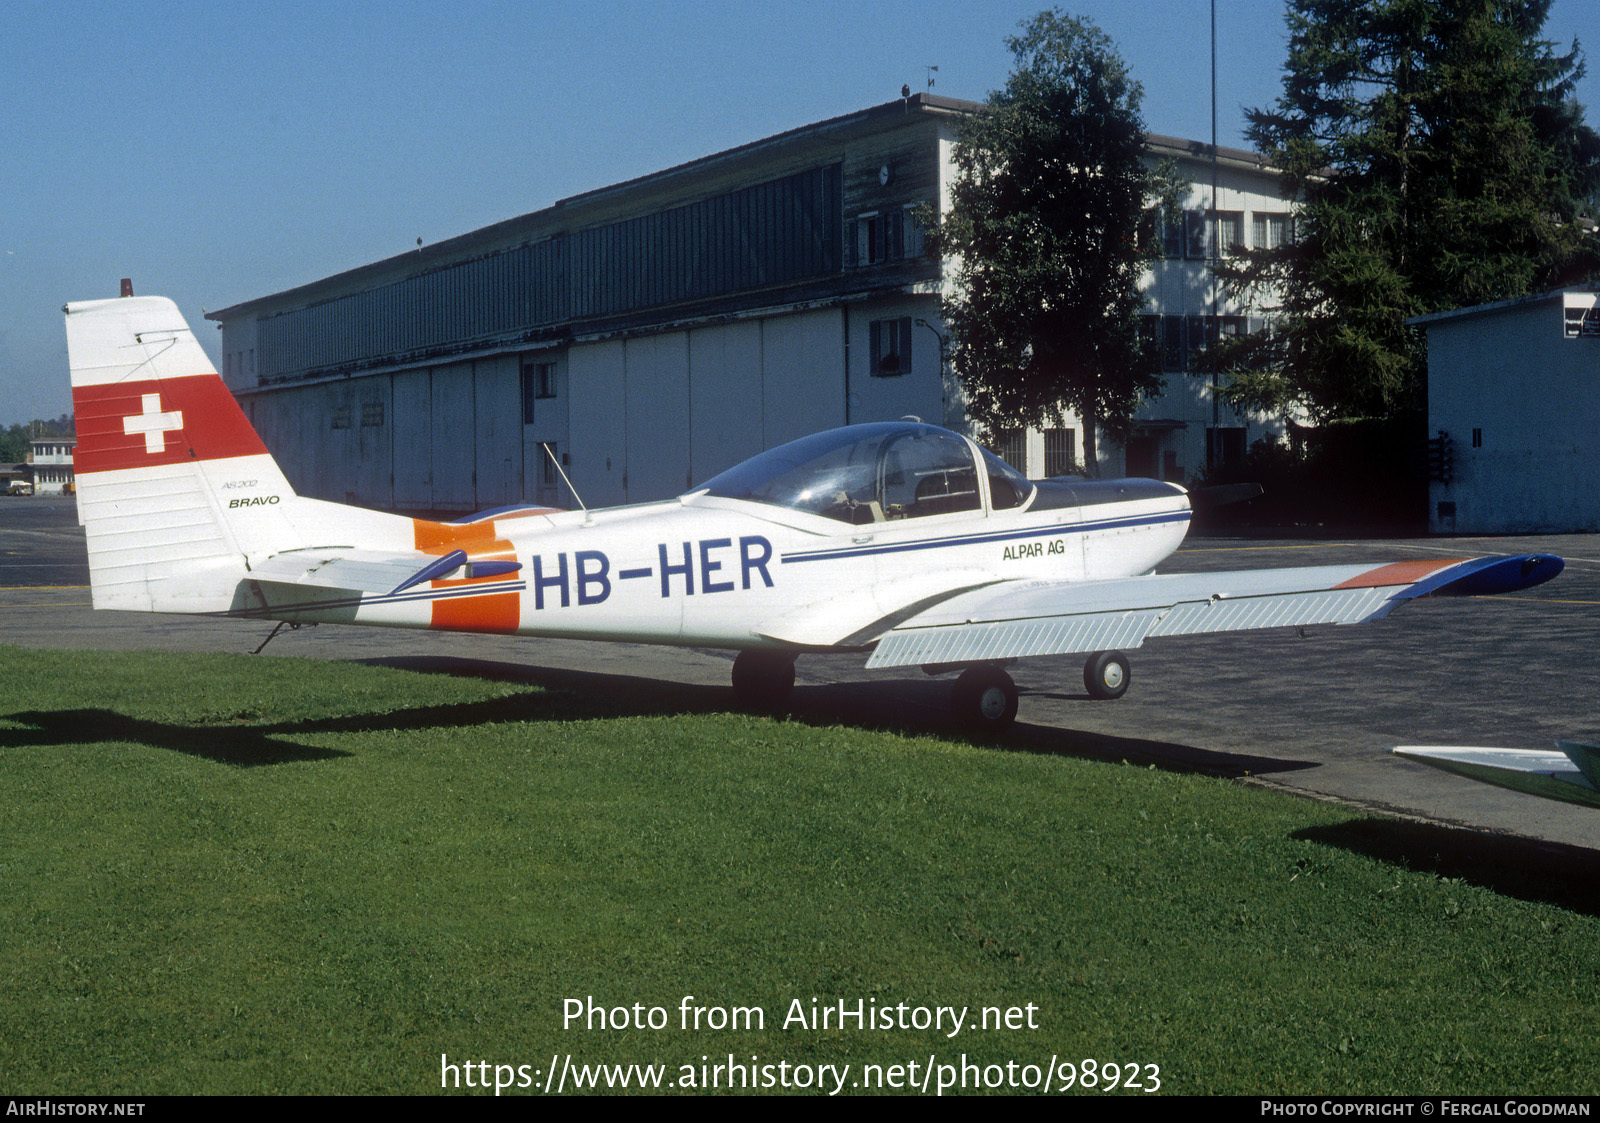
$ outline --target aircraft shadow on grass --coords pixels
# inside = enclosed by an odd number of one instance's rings
[[[344,750],[302,742],[319,734],[461,728],[489,724],[728,712],[728,688],[659,681],[640,677],[450,657],[366,659],[367,663],[416,671],[504,681],[540,688],[495,699],[286,722],[179,723],[142,719],[99,708],[15,712],[0,718],[23,728],[0,729],[0,748],[135,744],[172,751],[239,768],[335,759],[353,755]],[[1587,915],[1600,915],[1600,855],[1582,848],[1411,821],[1366,817],[1296,832],[1294,837],[1366,855],[1404,870],[1463,880],[1505,896],[1549,904]],[[1020,724],[995,749],[1145,764],[1168,770],[1236,777],[1314,767],[1304,762],[1214,752],[1176,743]],[[909,681],[895,692],[853,684],[806,686],[795,692],[787,719],[815,726],[849,726],[952,739],[936,683],[919,698],[920,683]]]
[[[367,664],[415,671],[523,683],[542,687],[547,693],[531,697],[524,719],[568,720],[726,712],[734,702],[727,687],[686,684],[621,674],[545,667],[452,656],[373,658]],[[847,682],[798,686],[783,711],[784,718],[814,726],[844,725],[947,740],[970,740],[951,726],[947,683],[921,675],[902,681]],[[999,750],[1148,764],[1172,771],[1200,772],[1230,777],[1271,774],[1317,767],[1314,763],[1201,749],[1187,744],[1019,723],[1000,738],[981,742]]]
[[[163,749],[235,766],[253,766],[329,759],[351,755],[339,750],[300,744],[272,735],[282,731],[271,727],[172,723],[138,718],[103,709],[88,708],[51,711],[27,711],[0,716],[1,720],[29,727],[21,729],[0,729],[0,747],[136,744]]]
[[[140,744],[240,767],[335,759],[350,755],[347,751],[305,742],[320,734],[458,728],[497,723],[559,721],[727,712],[732,701],[728,689],[619,674],[542,667],[458,657],[392,657],[362,662],[414,671],[507,682],[534,688],[504,698],[284,722],[232,718],[220,721],[157,721],[95,708],[17,712],[0,718],[26,728],[0,729],[0,747],[100,744]],[[908,680],[887,691],[883,682],[806,685],[797,690],[783,713],[787,720],[820,727],[842,725],[944,739],[962,739],[949,725],[947,691],[934,679]],[[999,750],[1149,764],[1166,769],[1238,776],[1313,767],[1302,762],[1212,752],[1184,744],[1019,724],[1002,740],[985,742]]]

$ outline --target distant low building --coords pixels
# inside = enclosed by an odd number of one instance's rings
[[[1541,532],[1562,533],[1600,531],[1600,313],[1594,292],[1558,291],[1420,317],[1411,321],[1427,331],[1430,448],[1429,527],[1435,533],[1496,534]]]
[[[29,460],[32,469],[35,494],[71,494],[75,489],[73,461],[77,437],[39,437],[31,441]]]

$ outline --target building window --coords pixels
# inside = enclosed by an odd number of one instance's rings
[[[1246,431],[1244,427],[1218,427],[1207,429],[1207,445],[1208,469],[1215,469],[1237,465],[1242,462],[1245,454],[1245,443]]]
[[[332,411],[331,420],[331,428],[335,430],[347,430],[351,428],[352,417],[350,407],[341,407]]]
[[[1216,211],[1215,229],[1212,228],[1207,211],[1197,209],[1185,211],[1185,257],[1196,260],[1233,256],[1244,247],[1244,213],[1240,211]]]
[[[554,399],[557,395],[557,364],[553,361],[524,362],[521,368],[521,390],[524,424],[534,424],[535,402],[542,399]]]
[[[1237,255],[1244,247],[1244,214],[1240,211],[1217,211],[1216,216],[1216,230],[1217,236],[1213,250],[1214,256],[1229,257]]]
[[[1163,250],[1165,258],[1178,259],[1185,256],[1185,216],[1180,213],[1175,215],[1164,215],[1162,225]]]
[[[1071,428],[1052,428],[1044,430],[1044,473],[1047,478],[1075,473],[1077,469],[1075,453],[1075,430]]]
[[[1248,318],[1241,316],[1175,316],[1149,317],[1159,323],[1162,370],[1170,372],[1197,371],[1201,368],[1196,354],[1222,338],[1234,338],[1247,334]]]
[[[361,412],[361,424],[362,428],[373,427],[379,427],[383,425],[385,420],[385,407],[383,401],[370,401],[362,403]]]
[[[1027,470],[1026,459],[1026,430],[1019,428],[1008,428],[995,431],[995,453],[1009,465],[1026,474]]]
[[[1185,317],[1172,315],[1162,317],[1162,369],[1166,371],[1181,371],[1186,369],[1187,357],[1187,349],[1185,343]]]
[[[539,442],[538,447],[539,466],[534,470],[537,482],[535,488],[535,501],[543,505],[554,506],[561,502],[560,489],[560,472],[557,459],[560,455],[555,442]]]
[[[870,323],[871,375],[875,377],[892,377],[909,373],[911,369],[911,351],[912,317],[902,317],[897,319],[875,320]]]
[[[917,257],[923,253],[923,231],[909,211],[904,209],[882,213],[864,214],[846,224],[846,264],[853,267]]]
[[[1206,258],[1206,212],[1202,210],[1187,210],[1185,214],[1185,257],[1192,259],[1202,259]]]
[[[1252,248],[1259,250],[1277,249],[1291,240],[1291,217],[1285,212],[1258,212],[1252,214]]]

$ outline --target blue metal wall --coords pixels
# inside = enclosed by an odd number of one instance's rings
[[[841,167],[837,164],[746,187],[714,198],[453,263],[395,282],[260,320],[258,327],[258,376],[267,383],[318,371],[361,367],[418,355],[443,356],[483,339],[534,333],[560,325],[795,282],[842,271]]]

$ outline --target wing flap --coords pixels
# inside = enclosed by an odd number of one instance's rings
[[[1146,576],[1083,583],[1030,581],[993,586],[957,596],[898,624],[883,635],[866,665],[876,667],[968,662],[1139,647],[1147,637],[1201,634],[1309,624],[1351,624],[1383,617],[1402,601],[1424,595],[1448,595],[1489,588],[1500,591],[1537,584],[1560,572],[1560,560],[1544,554],[1517,558],[1417,561],[1385,565],[1352,565]]]
[[[868,667],[881,667],[976,662],[1012,658],[1139,647],[1160,616],[1158,609],[1133,612],[983,622],[927,628],[897,627],[882,638],[867,662]]]

